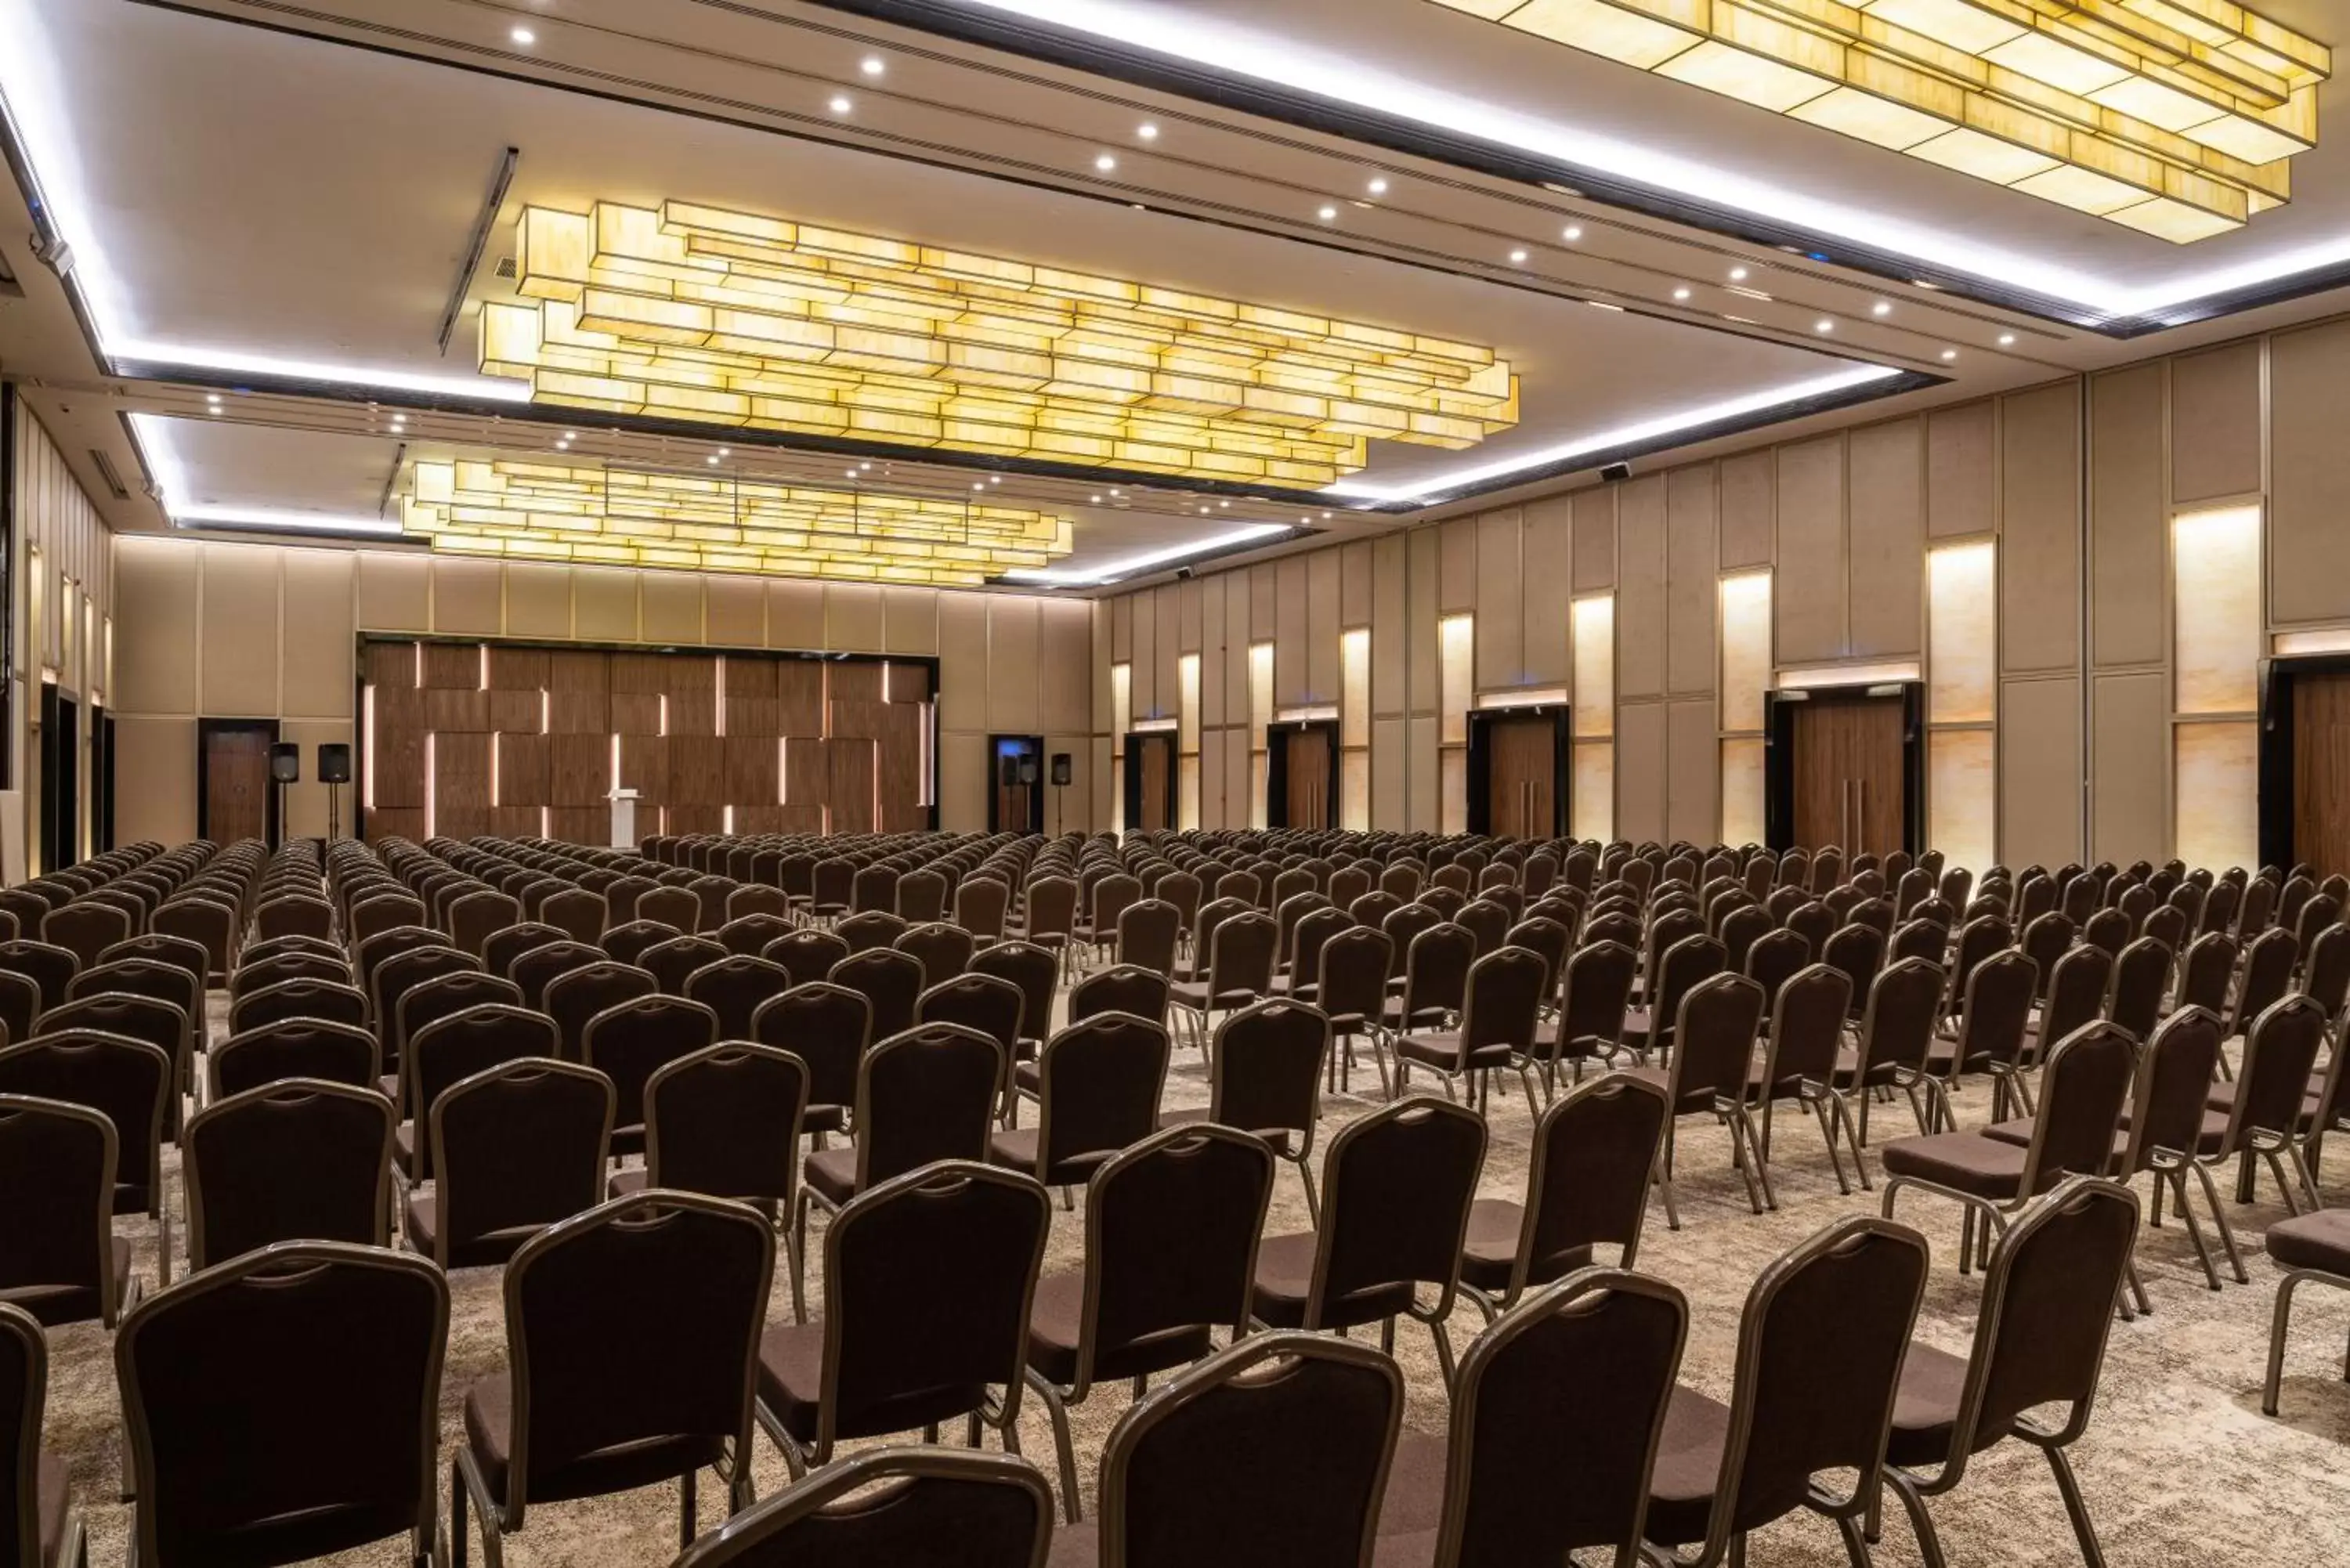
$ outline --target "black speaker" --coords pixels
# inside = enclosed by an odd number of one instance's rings
[[[1038,782],[1038,759],[1032,753],[1021,755],[1017,760],[1019,784],[1033,785]]]
[[[999,757],[998,780],[1000,786],[1008,787],[1019,783],[1018,763],[1014,757],[1007,754]]]
[[[299,746],[292,742],[272,743],[270,750],[270,770],[272,780],[276,783],[288,784],[299,781]]]
[[[1071,753],[1054,753],[1051,759],[1051,783],[1056,786],[1068,786],[1073,781],[1073,762]]]
[[[317,748],[317,773],[319,781],[328,784],[347,784],[350,782],[350,746],[347,743],[322,743]]]

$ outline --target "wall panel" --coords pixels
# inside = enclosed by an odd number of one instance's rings
[[[1990,532],[1997,527],[1999,498],[1998,404],[1989,399],[1927,415],[1927,504],[1928,534],[1937,539]]]
[[[1371,653],[1373,712],[1378,715],[1400,715],[1407,707],[1406,681],[1408,629],[1406,623],[1406,566],[1408,545],[1404,536],[1390,535],[1372,541],[1372,623],[1375,628]]]
[[[2097,676],[2093,682],[2094,725],[2090,787],[2090,858],[2125,866],[2141,858],[2158,862],[2168,856],[2169,706],[2166,678],[2160,670]]]
[[[506,567],[506,632],[511,636],[552,639],[568,638],[573,634],[572,571],[564,565],[513,561]],[[364,568],[366,556],[356,556]]]
[[[2270,611],[2274,622],[2292,623],[2350,617],[2350,529],[2342,525],[2350,514],[2350,441],[2343,440],[2340,410],[2350,397],[2350,320],[2340,320],[2278,335],[2272,340],[2270,362],[2271,462],[2268,556]]]
[[[283,713],[292,717],[342,717],[346,730],[352,702],[354,643],[351,624],[354,556],[348,552],[301,549],[284,552]]]
[[[1662,694],[1665,683],[1665,581],[1666,479],[1661,473],[1617,484],[1617,690],[1627,699]]]
[[[1339,639],[1343,620],[1341,551],[1326,549],[1305,556],[1308,639],[1306,667],[1307,687],[1306,701],[1316,705],[1337,702],[1340,698]]]
[[[1523,510],[1521,556],[1523,603],[1523,680],[1531,686],[1565,685],[1570,680],[1571,624],[1568,587],[1573,579],[1573,504],[1569,497],[1555,497],[1529,504]]]
[[[712,575],[703,584],[705,630],[706,640],[717,646],[751,649],[766,646],[766,596],[764,583],[754,576]],[[515,587],[513,564],[508,565],[508,601],[510,620],[513,614]]]
[[[2003,685],[2002,702],[2002,725],[1998,761],[2001,778],[1998,855],[2005,864],[2058,866],[2081,857],[2082,744],[2081,686],[2077,678],[2007,680]]]
[[[1408,721],[1405,751],[1406,817],[1408,831],[1440,831],[1441,806],[1439,775],[1439,722],[1434,716],[1414,716]]]
[[[886,586],[883,589],[883,649],[892,654],[931,655],[939,652],[939,612],[942,596],[935,588]]]
[[[279,711],[281,577],[278,551],[267,546],[206,543],[203,547],[202,633],[203,645],[201,711],[210,717],[275,716]]]
[[[1776,498],[1775,457],[1768,450],[1726,458],[1719,464],[1720,565],[1723,572],[1766,566],[1773,559]]]
[[[1777,660],[1783,665],[1839,659],[1846,651],[1846,460],[1844,438],[1835,436],[1779,448],[1776,560],[1780,568],[1774,592]]]
[[[1049,599],[1041,601],[1037,663],[1039,688],[1038,723],[1043,730],[1084,733],[1090,725],[1090,608],[1081,601]],[[941,597],[941,613],[952,599],[955,596]],[[946,690],[952,690],[957,682],[947,680]]]
[[[201,554],[196,547],[128,536],[118,542],[118,592],[123,634],[118,642],[115,701],[120,711],[196,713],[203,639],[199,622]]]
[[[767,587],[767,646],[771,648],[811,649],[827,648],[825,587],[821,583],[798,581],[771,582]]]
[[[1461,516],[1439,524],[1435,531],[1439,545],[1438,581],[1439,590],[1438,610],[1440,616],[1475,610],[1477,595],[1477,519]]]
[[[1617,579],[1617,486],[1604,485],[1599,488],[1579,492],[1573,496],[1574,538],[1574,590],[1577,595],[1613,588]]]
[[[1040,729],[1039,688],[1036,667],[1039,650],[1038,606],[1032,599],[1004,599],[989,604],[988,696],[988,730],[998,733],[1031,733]]]
[[[2173,499],[2180,504],[2246,494],[2261,490],[2263,477],[2263,344],[2256,338],[2177,358],[2170,363],[2173,433],[2171,472]]]
[[[1276,595],[1274,674],[1274,701],[1276,710],[1303,705],[1310,701],[1313,624],[1309,595],[1307,561],[1305,556],[1290,556],[1273,564]]]
[[[2004,399],[2002,588],[2003,667],[2009,674],[2076,668],[2080,654],[2081,568],[2079,383],[2068,381]]]
[[[1435,713],[1439,700],[1438,606],[1438,531],[1423,527],[1408,534],[1408,605],[1406,628],[1408,653],[1408,711],[1414,715]],[[1412,809],[1416,817],[1419,807],[1416,797]]]
[[[1669,703],[1665,838],[1704,845],[1717,841],[1721,771],[1715,702],[1710,698]]]
[[[2158,662],[2164,657],[2167,592],[2164,465],[2166,370],[2157,362],[2094,378],[2089,383],[2091,508],[2089,536],[2092,662],[2101,666]]]
[[[828,584],[824,586],[825,607],[825,646],[837,651],[879,652],[884,649],[880,588],[861,585]]]
[[[1525,590],[1522,558],[1523,513],[1515,507],[1480,515],[1475,521],[1477,529],[1473,678],[1476,690],[1509,689],[1524,683],[1524,625]]]
[[[1923,421],[1914,418],[1853,431],[1848,446],[1849,501],[1848,655],[1874,658],[1914,657],[1921,651],[1924,519]]]
[[[358,568],[359,594],[357,622],[360,628],[390,631],[426,631],[432,626],[430,558],[422,554],[362,553]]]
[[[1717,544],[1716,473],[1711,464],[1674,471],[1669,477],[1667,572],[1667,689],[1673,693],[1711,692],[1716,687]],[[1700,841],[1711,840],[1711,829]]]
[[[432,565],[432,628],[442,635],[498,635],[503,626],[503,563],[494,559],[478,559],[461,556],[434,556]]]
[[[1667,707],[1659,701],[1624,704],[1617,712],[1615,834],[1634,843],[1668,841],[1667,822]]]
[[[638,636],[638,574],[633,570],[613,567],[579,567],[573,570],[574,634],[583,640],[609,641],[633,641]]]

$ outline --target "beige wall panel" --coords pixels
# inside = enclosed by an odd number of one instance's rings
[[[1399,715],[1406,710],[1407,628],[1407,537],[1389,534],[1372,542],[1372,705],[1375,715]]]
[[[1274,643],[1274,701],[1277,710],[1305,704],[1310,701],[1312,619],[1306,557],[1291,556],[1274,564],[1277,597]]]
[[[1408,831],[1440,831],[1442,813],[1440,786],[1439,727],[1434,716],[1416,716],[1406,721],[1406,815]]]
[[[1662,695],[1665,680],[1665,544],[1667,483],[1659,473],[1617,485],[1617,691],[1628,698]]]
[[[1226,732],[1226,745],[1223,759],[1223,806],[1229,824],[1235,828],[1244,828],[1253,821],[1251,784],[1251,758],[1247,734],[1242,730],[1231,729]]]
[[[988,597],[975,595],[948,595],[940,604],[941,680],[938,722],[942,731],[984,732],[988,726],[986,673],[990,668],[988,633]],[[1108,720],[1106,711],[1100,722],[1107,731]]]
[[[1766,566],[1773,559],[1776,501],[1776,453],[1767,449],[1722,460],[1719,465],[1720,569],[1727,571]]]
[[[1704,845],[1716,841],[1721,771],[1714,701],[1709,698],[1671,702],[1669,706],[1668,729],[1667,837]]]
[[[638,572],[619,567],[579,567],[574,571],[573,585],[575,636],[583,640],[636,641],[639,633],[638,597]]]
[[[1438,617],[1436,594],[1438,539],[1436,529],[1421,528],[1408,534],[1408,606],[1406,620],[1408,659],[1408,711],[1414,713],[1434,713],[1439,699]],[[1412,806],[1415,825],[1419,805],[1416,798]]]
[[[1113,663],[1131,661],[1133,647],[1133,625],[1136,609],[1136,595],[1120,595],[1109,601],[1111,618],[1111,659]]]
[[[192,542],[125,535],[117,542],[116,691],[112,695],[119,711],[192,715],[197,711],[201,646],[199,623],[202,546]],[[118,821],[117,841],[126,843],[154,835],[128,834]]]
[[[1236,657],[1245,663],[1245,649],[1235,655],[1227,652],[1224,631],[1228,596],[1222,578],[1210,578],[1201,582],[1201,660],[1200,684],[1201,722],[1204,728],[1217,728],[1231,722],[1227,716],[1228,659]],[[1215,776],[1215,792],[1221,800],[1221,774]],[[1203,769],[1203,799],[1208,795],[1207,772]]]
[[[1344,630],[1373,623],[1374,587],[1373,541],[1358,540],[1339,546],[1341,581],[1339,601],[1340,628]]]
[[[825,600],[824,647],[830,651],[875,652],[883,650],[881,591],[877,586],[828,584],[824,587]]]
[[[573,569],[567,565],[514,562],[507,565],[506,598],[506,629],[509,636],[546,639],[567,639],[573,635]],[[754,579],[737,579],[746,584],[755,596],[764,591]],[[360,570],[365,572],[365,556],[360,557]],[[758,639],[754,634],[751,643],[756,647]]]
[[[705,639],[702,579],[694,574],[647,571],[640,580],[640,634],[645,641],[666,644],[698,643]]]
[[[1612,588],[1616,582],[1617,524],[1616,485],[1603,485],[1597,489],[1577,492],[1571,497],[1574,523],[1574,590],[1577,595]]]
[[[2174,853],[2191,866],[2210,867],[2248,867],[2258,863],[2258,733],[2255,722],[2186,722],[2176,728]]]
[[[998,733],[1028,733],[1039,731],[1039,619],[1036,601],[1027,598],[1001,597],[989,600],[989,640],[987,666],[987,729]]]
[[[1523,515],[1519,509],[1508,508],[1477,517],[1476,565],[1478,580],[1474,609],[1473,686],[1479,690],[1513,688],[1525,683],[1523,608],[1526,593],[1522,557]]]
[[[764,581],[755,576],[712,574],[703,583],[706,640],[723,648],[758,649],[764,646],[766,598]],[[510,563],[508,587],[509,617],[513,614],[515,588],[514,567]]]
[[[1921,421],[1912,419],[1853,431],[1848,446],[1849,655],[1869,657],[1917,656],[1922,649],[1922,621],[1924,516]]]
[[[938,740],[941,830],[951,833],[982,832],[986,828],[990,785],[987,740],[984,733],[942,732]]]
[[[939,606],[944,595],[933,588],[889,587],[883,588],[884,650],[890,653],[922,656],[934,655],[939,651]]]
[[[432,629],[441,635],[496,636],[503,631],[503,562],[492,559],[473,559],[461,556],[435,556],[432,562]]]
[[[1846,652],[1846,457],[1844,437],[1833,436],[1778,449],[1778,504],[1776,518],[1775,648],[1777,663],[1790,665],[1839,658]]]
[[[353,744],[353,725],[348,719],[286,719],[280,723],[280,740],[300,746],[302,782],[286,787],[282,829],[287,836],[323,837],[328,827],[328,795],[331,788],[339,792],[338,827],[346,833],[350,828],[356,797],[354,786],[328,786],[317,779],[317,747],[323,743]],[[350,694],[346,687],[346,708]],[[118,839],[122,838],[118,822]]]
[[[1090,603],[1092,661],[1092,682],[1090,734],[1107,734],[1113,722],[1110,646],[1111,622],[1110,606],[1104,600]],[[983,646],[984,608],[976,612]],[[946,609],[942,605],[942,649],[946,643]]]
[[[1378,718],[1373,722],[1371,750],[1372,775],[1372,828],[1377,831],[1403,831],[1406,827],[1406,721],[1400,718]]]
[[[2271,344],[2270,603],[2272,618],[2281,624],[2350,616],[2350,441],[2343,440],[2342,410],[2350,395],[2350,319],[2275,336]]]
[[[2172,500],[2182,504],[2253,493],[2262,486],[2262,342],[2253,339],[2172,360]]]
[[[1131,607],[1129,719],[1155,717],[1160,712],[1157,677],[1159,672],[1158,648],[1157,602],[1155,594],[1146,591],[1128,596]],[[1171,703],[1175,694],[1171,690],[1163,695]]]
[[[1669,498],[1667,545],[1667,689],[1675,693],[1711,692],[1716,686],[1717,553],[1717,495],[1715,470],[1709,464],[1675,471],[1668,478]],[[1698,842],[1711,841],[1711,832]]]
[[[2094,726],[2090,769],[2091,859],[2126,865],[2139,858],[2158,862],[2168,856],[2168,804],[2170,723],[2165,675],[2156,670],[2096,677],[2093,682]]]
[[[1168,584],[1154,590],[1154,670],[1151,690],[1159,712],[1170,716],[1178,714],[1180,705],[1179,665],[1180,655],[1180,585]]]
[[[2008,673],[2074,669],[2079,657],[2081,520],[2080,515],[2079,381],[2069,381],[2006,398],[2003,414],[2002,597],[2003,665]]]
[[[1208,584],[1204,581],[1195,578],[1177,583],[1175,589],[1178,601],[1179,654],[1203,651],[1203,605]]]
[[[2092,663],[2102,666],[2158,662],[2163,658],[2166,601],[2165,490],[2163,471],[2165,366],[2158,361],[2094,378],[2090,382],[2090,613]]]
[[[1929,536],[1939,538],[1989,532],[1997,526],[1999,490],[1998,407],[1991,399],[1927,415],[1927,510]]]
[[[408,555],[371,551],[359,554],[358,621],[361,629],[393,631],[425,631],[431,629],[431,558],[421,554]]]
[[[1342,551],[1334,548],[1322,550],[1305,556],[1308,614],[1307,701],[1316,704],[1338,702],[1341,699],[1340,636],[1342,622]]]
[[[1088,748],[1092,760],[1088,792],[1093,802],[1092,819],[1107,830],[1118,822],[1122,806],[1112,801],[1113,774],[1112,757],[1114,742],[1109,737],[1093,739]],[[1048,801],[1048,828],[1050,825],[1050,805]],[[1083,773],[1082,760],[1078,767]]]
[[[175,846],[196,837],[196,720],[192,717],[121,717],[118,718],[115,732],[117,789],[115,835],[118,844],[147,839]]]
[[[1438,525],[1436,532],[1439,542],[1439,613],[1445,615],[1475,610],[1477,593],[1477,519],[1461,516]]]
[[[1528,685],[1565,685],[1570,679],[1571,619],[1569,586],[1573,576],[1573,510],[1571,498],[1555,497],[1530,504],[1524,508],[1521,548],[1523,635],[1523,678]]]
[[[1200,781],[1199,822],[1201,828],[1211,831],[1229,826],[1225,814],[1226,753],[1229,732],[1222,729],[1205,729],[1201,732],[1198,768]]]
[[[289,548],[284,552],[283,711],[287,717],[349,719],[354,700],[353,552]]]
[[[1046,832],[1055,834],[1067,831],[1086,832],[1107,826],[1107,816],[1093,815],[1095,743],[1087,737],[1076,734],[1046,734],[1046,778],[1048,782],[1050,755],[1065,753],[1071,757],[1072,783],[1066,788],[1053,789],[1048,783],[1045,814]]]
[[[1227,654],[1223,669],[1225,723],[1244,725],[1250,720],[1249,657],[1252,592],[1252,575],[1244,570],[1230,573],[1220,579],[1224,586],[1224,633]]]
[[[2080,686],[2076,678],[2007,680],[2002,689],[2000,764],[2000,860],[2013,867],[2034,863],[2057,866],[2081,857],[2082,742]]]
[[[1043,729],[1066,732],[1084,732],[1088,726],[1091,709],[1090,609],[1081,600],[1040,600],[1039,649],[1040,724]],[[941,608],[948,596],[941,596]]]
[[[812,581],[771,582],[767,587],[767,646],[775,649],[815,651],[826,649],[825,630],[826,600],[824,584]]]
[[[1616,752],[1617,809],[1615,835],[1633,842],[1667,841],[1667,708],[1662,702],[1646,702],[1624,706],[1618,711]]]
[[[271,546],[206,544],[203,548],[202,715],[212,717],[274,717],[279,712],[281,582],[278,550]]]
[[[1270,640],[1277,635],[1279,626],[1276,576],[1276,564],[1269,563],[1247,567],[1251,600],[1249,624],[1251,639],[1253,642]]]

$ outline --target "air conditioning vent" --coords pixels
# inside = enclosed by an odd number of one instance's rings
[[[494,275],[503,280],[513,281],[517,275],[515,257],[506,255],[499,260],[494,270]]]
[[[88,452],[92,463],[113,498],[118,501],[126,501],[130,496],[113,462],[103,450],[92,447]]]

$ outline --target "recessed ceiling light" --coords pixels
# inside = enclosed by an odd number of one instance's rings
[[[1102,495],[1097,493],[1089,496],[1088,501],[1088,504],[1100,504],[1103,500]]]
[[[846,114],[850,112],[853,107],[852,100],[846,95],[835,95],[829,101],[829,109],[836,114]]]
[[[1673,291],[1672,297],[1677,301],[1687,301],[1691,296],[1691,290],[1685,286],[1677,287]]]
[[[1229,500],[1220,500],[1218,505],[1222,508],[1229,508],[1231,504]]]
[[[717,451],[717,456],[723,459],[731,456],[731,448],[721,446]]]
[[[1814,331],[1821,334],[1831,334],[1835,328],[1835,322],[1826,318],[1823,318],[1815,323]]]
[[[872,468],[872,464],[869,461],[859,462],[858,467],[859,471],[869,472]]]
[[[1998,340],[2000,346],[2003,348],[2012,346],[2016,340],[2015,335],[2012,333],[2005,333],[2001,336]]]
[[[1103,172],[1108,172],[1117,169],[1117,159],[1112,155],[1105,152],[1097,156],[1093,163],[1097,170]]]
[[[1728,275],[1732,282],[1744,282],[1750,275],[1748,267],[1741,266],[1732,266]]]
[[[720,461],[719,456],[712,454],[706,458],[707,464],[714,466],[718,464]]]
[[[1959,356],[1959,351],[1954,348],[1943,349],[1940,358],[1945,361],[1954,361]]]
[[[979,492],[984,490],[984,484],[978,483],[973,483],[971,488],[975,492]]]
[[[216,405],[222,402],[221,395],[217,393],[208,393],[206,399],[208,403]]]
[[[536,42],[536,33],[529,27],[517,26],[509,32],[512,42],[518,46],[528,47]]]
[[[1203,505],[1198,508],[1199,512],[1201,515],[1205,515],[1210,514],[1211,509]]]
[[[1569,243],[1578,242],[1582,237],[1583,232],[1579,225],[1569,225],[1563,230],[1563,238]]]
[[[864,75],[869,78],[879,78],[886,72],[886,63],[878,57],[867,57],[860,63],[860,68]]]
[[[1326,223],[1333,222],[1338,217],[1338,209],[1334,205],[1324,205],[1319,211],[1317,215],[1321,221]]]
[[[1322,520],[1327,521],[1332,519],[1334,515],[1333,512],[1326,511],[1322,513]]]
[[[1376,196],[1385,194],[1389,188],[1388,181],[1383,177],[1373,177],[1368,181],[1367,188],[1370,194]]]
[[[1001,483],[1001,476],[995,475],[991,475],[988,480],[987,483],[993,485]]]
[[[1146,141],[1155,140],[1159,134],[1159,128],[1154,123],[1146,122],[1138,127],[1137,134],[1139,139]]]
[[[208,412],[212,415],[217,416],[224,413],[224,410],[219,403],[214,403],[208,406]]]
[[[1529,253],[1522,248],[1512,250],[1509,259],[1514,265],[1523,265],[1528,259]]]
[[[1872,314],[1878,317],[1889,317],[1893,307],[1889,302],[1878,301],[1872,307]]]

